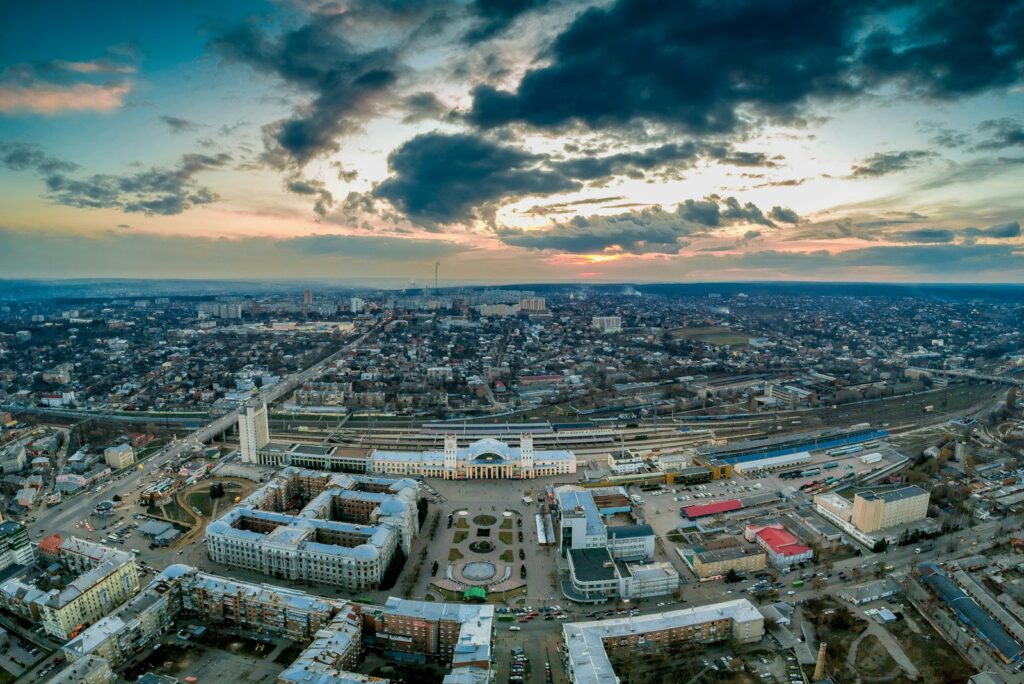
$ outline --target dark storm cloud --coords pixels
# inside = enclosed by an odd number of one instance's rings
[[[962,232],[967,236],[971,238],[1010,239],[1020,237],[1022,232],[1019,222],[1013,222],[992,226],[988,228],[967,228]]]
[[[387,94],[398,77],[396,53],[389,49],[360,49],[341,36],[338,28],[344,23],[344,15],[320,17],[301,27],[273,37],[252,23],[221,32],[210,41],[212,48],[227,59],[249,65],[257,71],[277,77],[287,85],[309,95],[311,99],[296,107],[290,117],[264,127],[265,160],[278,167],[300,167],[315,158],[339,150],[338,139],[359,130],[362,120],[374,114],[378,101]]]
[[[423,91],[405,97],[401,103],[406,113],[402,119],[403,123],[413,123],[424,120],[439,119],[449,110],[434,93]]]
[[[161,121],[168,126],[172,133],[179,134],[197,131],[203,126],[187,119],[168,115],[160,116]]]
[[[775,224],[755,205],[749,202],[742,205],[735,197],[722,198],[716,195],[710,195],[702,200],[686,200],[678,208],[679,215],[687,222],[707,227],[721,227],[746,223],[758,224],[771,227]],[[793,210],[777,208],[781,211],[790,212]]]
[[[878,21],[889,8],[885,2],[851,3],[834,0],[792,0],[768,3],[755,0],[713,4],[696,0],[618,0],[607,7],[595,7],[582,12],[556,39],[545,56],[547,65],[528,70],[514,91],[501,91],[489,85],[477,86],[468,119],[483,128],[518,122],[544,128],[580,123],[593,128],[622,125],[637,120],[659,121],[694,134],[727,134],[740,128],[748,114],[795,120],[805,115],[808,101],[853,97],[890,83],[924,97],[949,99],[1019,83],[1024,55],[1024,13],[1021,1],[976,3],[965,0],[920,0],[894,4],[893,22]]]
[[[429,133],[413,138],[391,153],[387,159],[391,175],[374,189],[373,195],[389,202],[397,209],[412,219],[434,224],[462,221],[472,218],[481,206],[513,196],[527,194],[543,195],[580,189],[582,184],[559,173],[542,168],[543,157],[512,147],[499,144],[477,136],[465,134],[448,135]]]
[[[528,12],[551,4],[553,0],[474,0],[471,9],[478,19],[474,27],[465,34],[464,41],[470,44],[474,44],[501,34],[517,19],[522,15]]]
[[[924,150],[906,150],[893,152],[880,152],[872,155],[859,164],[853,166],[850,175],[853,178],[877,177],[913,168],[936,155],[935,153]]]
[[[597,183],[619,175],[643,179],[649,171],[668,174],[692,167],[701,159],[731,164],[738,154],[751,155],[771,163],[761,153],[738,153],[729,146],[698,143],[666,144],[646,149],[600,156],[596,155],[557,159],[467,133],[451,135],[436,132],[420,135],[405,143],[389,155],[390,176],[373,191],[374,196],[387,201],[410,219],[436,224],[463,222],[479,216],[478,210],[485,206],[529,194],[545,195],[581,189],[584,183]],[[720,208],[726,222],[742,219],[771,226],[770,221],[753,205],[740,206],[734,198],[727,198]]]
[[[917,243],[949,243],[954,241],[957,236],[956,232],[948,229],[926,228],[921,228],[890,234],[889,238],[895,241]]]
[[[774,206],[769,213],[768,216],[772,220],[785,223],[796,224],[800,222],[801,218],[796,212],[791,209],[785,208],[778,206]]]
[[[1019,120],[1004,118],[1003,119],[986,121],[979,125],[978,130],[991,137],[985,141],[977,145],[976,149],[987,150],[992,150],[1010,147],[1017,147],[1024,146],[1024,124]]]
[[[774,223],[757,207],[750,203],[742,205],[734,198],[711,195],[701,200],[688,200],[681,203],[673,213],[657,207],[607,216],[580,216],[546,229],[534,230],[500,229],[495,233],[504,244],[538,250],[550,250],[581,254],[598,252],[613,249],[629,253],[676,253],[682,245],[681,239],[699,235],[706,235],[717,229],[736,225],[755,224],[773,227]],[[761,235],[761,231],[748,231],[743,240],[749,241]],[[776,207],[783,212],[790,212],[792,218],[800,219],[793,211]]]

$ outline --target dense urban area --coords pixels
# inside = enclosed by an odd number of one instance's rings
[[[992,683],[1024,681],[1024,396],[1024,301],[1015,288],[784,285],[429,287],[383,290],[331,287],[151,286],[126,284],[77,289],[10,288],[0,298],[0,681],[173,684],[177,682],[530,684],[683,682]]]

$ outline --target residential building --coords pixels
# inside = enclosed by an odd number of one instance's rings
[[[106,448],[104,452],[105,462],[113,470],[118,470],[129,467],[135,463],[135,452],[131,445],[126,443],[123,443]]]
[[[620,316],[592,316],[592,327],[603,333],[614,333],[621,332],[622,328],[622,321]]]
[[[266,404],[262,403],[258,406],[246,406],[239,414],[238,425],[241,457],[243,462],[252,463],[258,463],[257,451],[269,443],[270,439]]]
[[[376,588],[398,550],[407,556],[418,525],[417,505],[418,486],[415,481],[329,473],[289,467],[206,528],[207,551],[213,561],[253,570],[278,578],[329,584],[352,590]],[[297,509],[297,514],[285,513]]]
[[[37,600],[42,623],[48,634],[62,641],[74,636],[85,626],[95,622],[135,595],[139,589],[139,577],[133,554],[72,537],[64,541],[59,559],[67,572],[79,575],[60,590],[54,589]]]
[[[576,456],[571,450],[534,450],[533,436],[529,434],[520,435],[518,448],[492,438],[478,439],[465,447],[459,447],[457,435],[449,434],[444,436],[444,451],[394,451],[377,449],[372,452],[370,459],[372,471],[388,474],[439,477],[445,479],[474,479],[497,478],[528,479],[576,472]]]
[[[23,525],[10,521],[0,522],[0,571],[15,564],[30,566],[35,562],[34,548],[29,539],[27,531]]]
[[[930,493],[916,486],[912,485],[906,487],[879,493],[869,491],[856,494],[854,498],[851,521],[861,531],[869,534],[886,528],[922,520],[927,517]]]
[[[688,643],[707,644],[732,639],[741,643],[753,643],[761,640],[764,632],[764,618],[752,603],[745,599],[659,613],[607,620],[564,624],[562,629],[567,674],[574,684],[605,684],[618,681],[611,659],[624,653],[641,658],[648,654],[663,653],[675,645]]]
[[[117,680],[109,663],[105,658],[98,656],[89,656],[70,663],[49,679],[49,684],[111,684]]]

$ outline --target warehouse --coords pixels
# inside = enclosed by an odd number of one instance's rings
[[[809,452],[805,451],[795,453],[773,456],[755,460],[737,463],[734,467],[737,473],[744,475],[756,472],[769,471],[798,464],[806,463],[811,461],[811,456]]]

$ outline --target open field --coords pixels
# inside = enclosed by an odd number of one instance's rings
[[[709,344],[722,346],[727,345],[745,345],[750,340],[748,336],[730,328],[711,326],[713,327],[706,327],[680,328],[672,331],[672,335],[677,338],[693,340]]]

